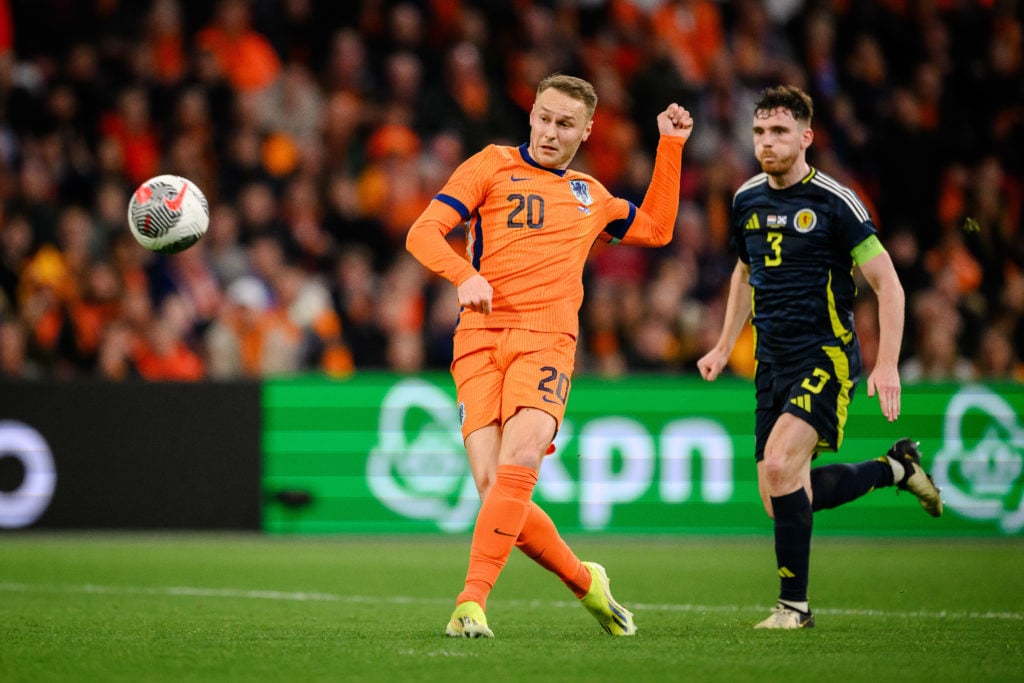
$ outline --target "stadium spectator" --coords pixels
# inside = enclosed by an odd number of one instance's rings
[[[226,76],[235,90],[244,95],[262,94],[279,79],[281,71],[280,59],[267,38],[251,26],[250,6],[248,0],[218,0],[213,20],[199,30],[195,37],[196,49],[211,53],[216,60],[219,68]]]
[[[900,364],[900,374],[907,382],[932,381],[969,381],[975,378],[975,370],[969,359],[958,352],[957,340],[963,329],[963,319],[954,302],[939,289],[931,288],[920,293],[910,306],[916,332],[914,352]]]
[[[70,315],[76,350],[82,370],[86,371],[95,366],[97,355],[104,329],[120,318],[122,294],[120,280],[110,261],[94,261],[88,265],[81,279],[81,296],[71,304]]]
[[[250,267],[248,254],[240,239],[241,230],[237,208],[232,203],[220,203],[211,208],[210,222],[205,240],[206,253],[212,270],[218,284],[222,287],[247,273]]]
[[[109,381],[123,381],[140,377],[133,355],[136,342],[132,329],[126,321],[118,319],[106,326],[103,330],[97,354],[97,360],[95,374],[96,378]]]
[[[350,351],[356,368],[375,367],[386,367],[386,360],[384,350],[387,344],[387,335],[377,314],[380,279],[374,268],[374,255],[369,249],[359,245],[344,245],[336,264],[332,285],[332,300],[342,322],[343,336]]]
[[[225,301],[218,315],[205,332],[210,377],[223,379],[251,378],[298,372],[301,367],[302,330],[289,319],[285,310],[272,301],[269,289],[259,278],[250,275],[237,279],[227,288]]]
[[[140,58],[148,62],[148,66],[157,82],[172,87],[181,82],[185,77],[188,67],[189,55],[186,43],[186,29],[184,23],[184,16],[181,6],[177,0],[154,0],[150,5],[145,21],[143,42],[140,48]]]
[[[205,363],[199,355],[189,347],[187,338],[191,327],[191,314],[186,303],[176,294],[165,298],[156,317],[151,320],[144,335],[134,349],[133,359],[140,376],[149,381],[193,381],[203,379],[206,375]]]
[[[287,266],[278,273],[273,284],[273,297],[286,313],[288,321],[301,332],[301,341],[299,349],[299,369],[305,371],[318,371],[334,377],[350,375],[354,368],[351,354],[344,342],[340,320],[332,305],[328,289],[317,279],[308,275],[304,270],[295,266]]]
[[[1014,349],[1011,336],[1004,327],[998,323],[992,323],[982,332],[977,355],[975,359],[975,375],[978,379],[989,380],[1009,379],[1019,382],[1024,382],[1024,362],[1021,361],[1019,352]]]
[[[27,354],[28,333],[24,325],[20,320],[12,318],[0,318],[0,379],[11,380],[30,380],[42,378],[40,370],[29,358]]]
[[[0,233],[0,313],[14,314],[19,308],[18,292],[25,266],[33,254],[33,241],[32,228],[29,222],[24,216],[7,212],[2,212],[3,229]]]
[[[131,86],[119,94],[117,108],[105,113],[100,123],[100,132],[114,144],[119,154],[126,179],[132,186],[160,173],[162,141],[158,134],[157,125],[152,119],[149,101],[146,93],[141,86]]]
[[[625,342],[619,313],[620,309],[616,294],[621,287],[609,280],[597,279],[590,284],[581,317],[580,346],[578,366],[581,370],[589,371],[608,377],[622,376],[626,372]]]
[[[708,0],[670,0],[659,5],[654,12],[651,22],[657,36],[665,40],[670,50],[671,58],[677,71],[687,83],[700,87],[706,82],[712,63],[720,51],[724,49],[726,40],[722,24],[721,10],[718,3]]]
[[[22,269],[17,296],[17,305],[20,316],[29,331],[28,358],[37,363],[49,374],[64,378],[73,376],[71,368],[79,358],[73,342],[69,307],[76,297],[76,283],[61,254],[54,246],[47,244],[34,254]]]

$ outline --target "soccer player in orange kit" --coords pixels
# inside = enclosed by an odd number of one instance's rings
[[[590,136],[597,96],[590,82],[557,73],[540,82],[530,116],[530,141],[518,147],[489,145],[460,165],[410,229],[405,246],[426,267],[456,285],[460,310],[451,368],[469,464],[482,501],[474,529],[467,576],[445,633],[454,637],[493,637],[485,616],[486,600],[514,546],[556,575],[572,590],[607,633],[624,637],[636,633],[632,614],[611,597],[608,575],[600,564],[580,561],[559,534],[549,516],[531,500],[541,463],[564,416],[574,366],[584,263],[596,239],[630,245],[661,247],[671,241],[678,208],[682,150],[694,127],[690,113],[673,102],[657,118],[660,139],[650,186],[640,207],[612,195],[593,177],[567,169],[581,143]],[[448,232],[467,222],[467,259],[458,254],[445,239]]]

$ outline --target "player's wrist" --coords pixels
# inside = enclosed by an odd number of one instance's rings
[[[688,138],[678,135],[670,133],[660,133],[659,142],[659,146],[664,145],[662,144],[675,145],[681,147],[685,145],[688,139]]]

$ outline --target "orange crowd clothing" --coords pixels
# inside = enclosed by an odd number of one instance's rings
[[[7,0],[0,0],[0,54],[7,53],[13,49],[14,41],[14,23],[9,1]]]
[[[660,247],[671,240],[678,209],[683,137],[663,136],[659,143],[650,186],[640,207],[613,195],[595,178],[577,171],[545,168],[533,160],[525,143],[519,147],[490,145],[461,164],[409,230],[405,246],[424,266],[458,286],[478,271],[494,289],[491,314],[461,310],[458,329],[513,328],[578,335],[578,313],[583,297],[582,276],[585,262],[597,238],[616,243]],[[455,227],[467,221],[467,259],[455,252],[445,238]]]
[[[661,5],[651,17],[655,35],[666,43],[680,74],[689,84],[705,84],[712,63],[720,51],[724,49],[725,39],[719,6],[710,0],[689,0],[684,2],[668,2]]]
[[[282,70],[280,60],[267,38],[255,31],[247,31],[240,35],[232,35],[214,24],[200,30],[196,36],[196,46],[201,50],[207,50],[213,54],[218,64],[234,88],[244,93],[262,89],[275,81]]]
[[[285,311],[271,308],[258,314],[254,320],[249,316],[237,316],[229,319],[229,324],[237,337],[243,374],[247,377],[258,377],[279,369],[280,361],[275,358],[269,358],[268,354],[280,353],[280,349],[295,348],[301,343],[302,330],[290,320]]]
[[[205,377],[205,367],[201,358],[187,347],[186,343],[178,341],[174,343],[167,349],[162,352],[156,350],[148,346],[142,346],[138,349],[134,359],[140,375],[145,379],[152,381],[199,381]]]
[[[101,132],[115,141],[122,153],[124,173],[132,184],[136,185],[155,175],[159,172],[162,155],[160,141],[154,126],[147,124],[141,128],[132,126],[121,113],[108,112],[100,119]]]

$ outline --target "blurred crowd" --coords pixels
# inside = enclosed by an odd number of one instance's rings
[[[458,163],[487,143],[518,144],[528,139],[528,114],[537,81],[556,70],[593,81],[600,97],[593,132],[573,164],[639,205],[649,180],[657,137],[655,115],[673,100],[693,112],[697,129],[686,150],[676,238],[660,251],[596,245],[588,268],[577,371],[613,375],[629,372],[691,373],[720,330],[728,279],[736,259],[727,242],[732,192],[757,169],[750,134],[752,105],[763,86],[798,84],[816,99],[811,163],[857,190],[869,206],[907,292],[907,321],[901,372],[904,380],[1024,379],[1020,353],[1024,346],[1024,4],[1008,0],[398,0],[0,0],[0,378],[184,380],[261,377],[310,372],[341,376],[368,368],[405,372],[448,367],[457,309],[454,287],[427,272],[404,252],[405,232]],[[161,257],[138,247],[126,227],[126,203],[139,182],[163,172],[187,176],[205,192],[211,207],[210,232],[191,250]],[[875,303],[869,287],[861,287],[857,323],[869,369],[877,342]],[[749,329],[734,353],[733,373],[751,373]]]

